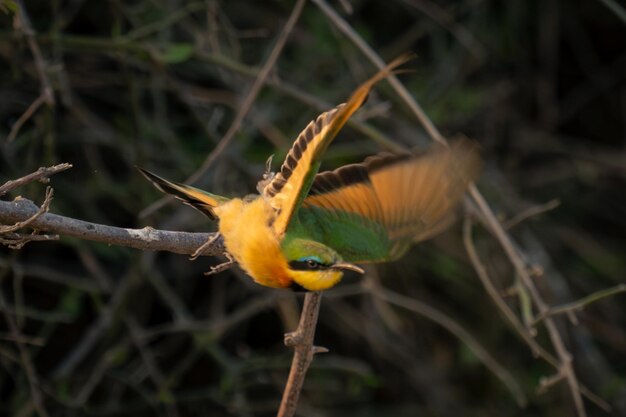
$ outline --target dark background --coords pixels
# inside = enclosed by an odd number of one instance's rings
[[[446,136],[466,135],[480,144],[486,167],[477,185],[503,221],[557,198],[561,205],[509,229],[527,263],[545,270],[535,282],[550,305],[559,305],[625,282],[626,234],[626,23],[623,3],[607,0],[572,1],[418,0],[328,2],[386,62],[409,50],[418,55],[400,79]],[[142,211],[162,196],[132,168],[137,164],[180,182],[195,172],[226,132],[294,6],[292,1],[182,1],[178,0],[24,1],[57,103],[54,107],[43,105],[28,119],[10,143],[7,138],[16,121],[39,95],[42,82],[22,29],[14,27],[13,2],[2,0],[0,11],[0,184],[51,164],[69,162],[75,167],[54,177],[53,213],[109,225],[212,232],[216,227],[194,210],[172,202],[142,217]],[[34,415],[28,373],[35,373],[46,411],[53,416],[271,416],[276,412],[292,354],[282,343],[283,333],[296,327],[301,296],[257,286],[237,269],[207,278],[201,274],[219,259],[188,260],[186,256],[147,252],[63,238],[57,243],[32,243],[20,250],[0,250],[0,290],[5,301],[0,322],[0,415]],[[484,290],[468,260],[458,223],[441,236],[418,246],[400,261],[369,270],[365,279],[350,276],[324,296],[316,341],[331,352],[315,357],[299,407],[302,416],[571,416],[575,410],[565,382],[540,395],[535,392],[541,378],[555,373],[518,338]],[[254,191],[268,155],[276,153],[276,166],[300,130],[320,112],[344,100],[356,85],[375,72],[375,68],[313,3],[307,3],[269,78],[231,143],[197,184],[215,193],[237,197]],[[578,326],[563,317],[557,321],[581,382],[614,406],[614,415],[626,416],[626,295],[622,294],[593,303],[578,314]],[[427,146],[431,139],[385,81],[328,151],[325,169],[357,161],[392,144]],[[511,374],[530,402],[520,409],[509,392],[468,347],[440,325],[370,294],[363,285],[377,284],[438,309],[467,330]],[[521,311],[514,272],[497,242],[479,225],[474,232],[477,247],[494,282],[517,313]],[[30,360],[25,362],[5,323],[8,316],[29,339],[23,346]],[[14,192],[41,203],[45,186],[33,183]],[[544,329],[538,326],[537,342],[554,351]],[[608,415],[586,400],[588,415]]]

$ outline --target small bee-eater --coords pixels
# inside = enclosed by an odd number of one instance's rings
[[[450,146],[436,146],[423,153],[384,153],[369,157],[363,163],[346,165],[333,171],[318,173],[321,158],[330,143],[350,117],[364,102],[373,85],[392,74],[407,58],[402,56],[358,87],[346,102],[322,114],[305,128],[296,139],[278,173],[270,175],[259,183],[259,196],[229,199],[183,184],[170,182],[142,169],[141,173],[163,192],[171,194],[219,222],[219,232],[223,237],[226,250],[249,276],[260,285],[281,288],[301,288],[311,291],[325,290],[337,284],[345,271],[364,272],[356,263],[375,263],[393,260],[404,254],[412,243],[431,237],[450,223],[452,209],[461,197],[470,182],[474,180],[481,164],[475,146],[466,141],[458,141]]]

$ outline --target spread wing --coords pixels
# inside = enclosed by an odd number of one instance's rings
[[[348,262],[377,262],[389,260],[399,257],[406,251],[411,243],[431,237],[450,223],[452,216],[452,210],[465,191],[469,183],[477,177],[481,162],[474,145],[466,141],[459,141],[449,147],[436,146],[425,153],[382,154],[368,158],[363,163],[344,166],[334,171],[321,173],[316,176],[309,195],[304,201],[299,213],[299,226],[316,234],[312,237],[333,248]]]
[[[297,138],[287,156],[279,171],[263,190],[262,194],[276,211],[276,216],[273,224],[273,228],[277,236],[283,236],[293,215],[297,211],[308,192],[315,176],[319,169],[321,157],[332,140],[354,112],[364,103],[371,88],[382,79],[394,73],[394,69],[411,58],[411,55],[404,55],[391,62],[388,66],[359,86],[353,93],[347,102],[321,115],[304,129]]]

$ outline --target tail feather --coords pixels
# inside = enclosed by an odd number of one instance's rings
[[[186,204],[198,210],[212,219],[217,218],[213,208],[227,201],[227,198],[215,195],[199,189],[180,183],[171,182],[162,178],[157,175],[139,167],[135,168],[158,189],[163,192],[172,195]]]

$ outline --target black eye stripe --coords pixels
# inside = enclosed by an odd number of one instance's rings
[[[292,261],[288,264],[291,269],[296,270],[306,271],[321,270],[328,269],[330,265],[326,265],[310,260],[304,261]]]

